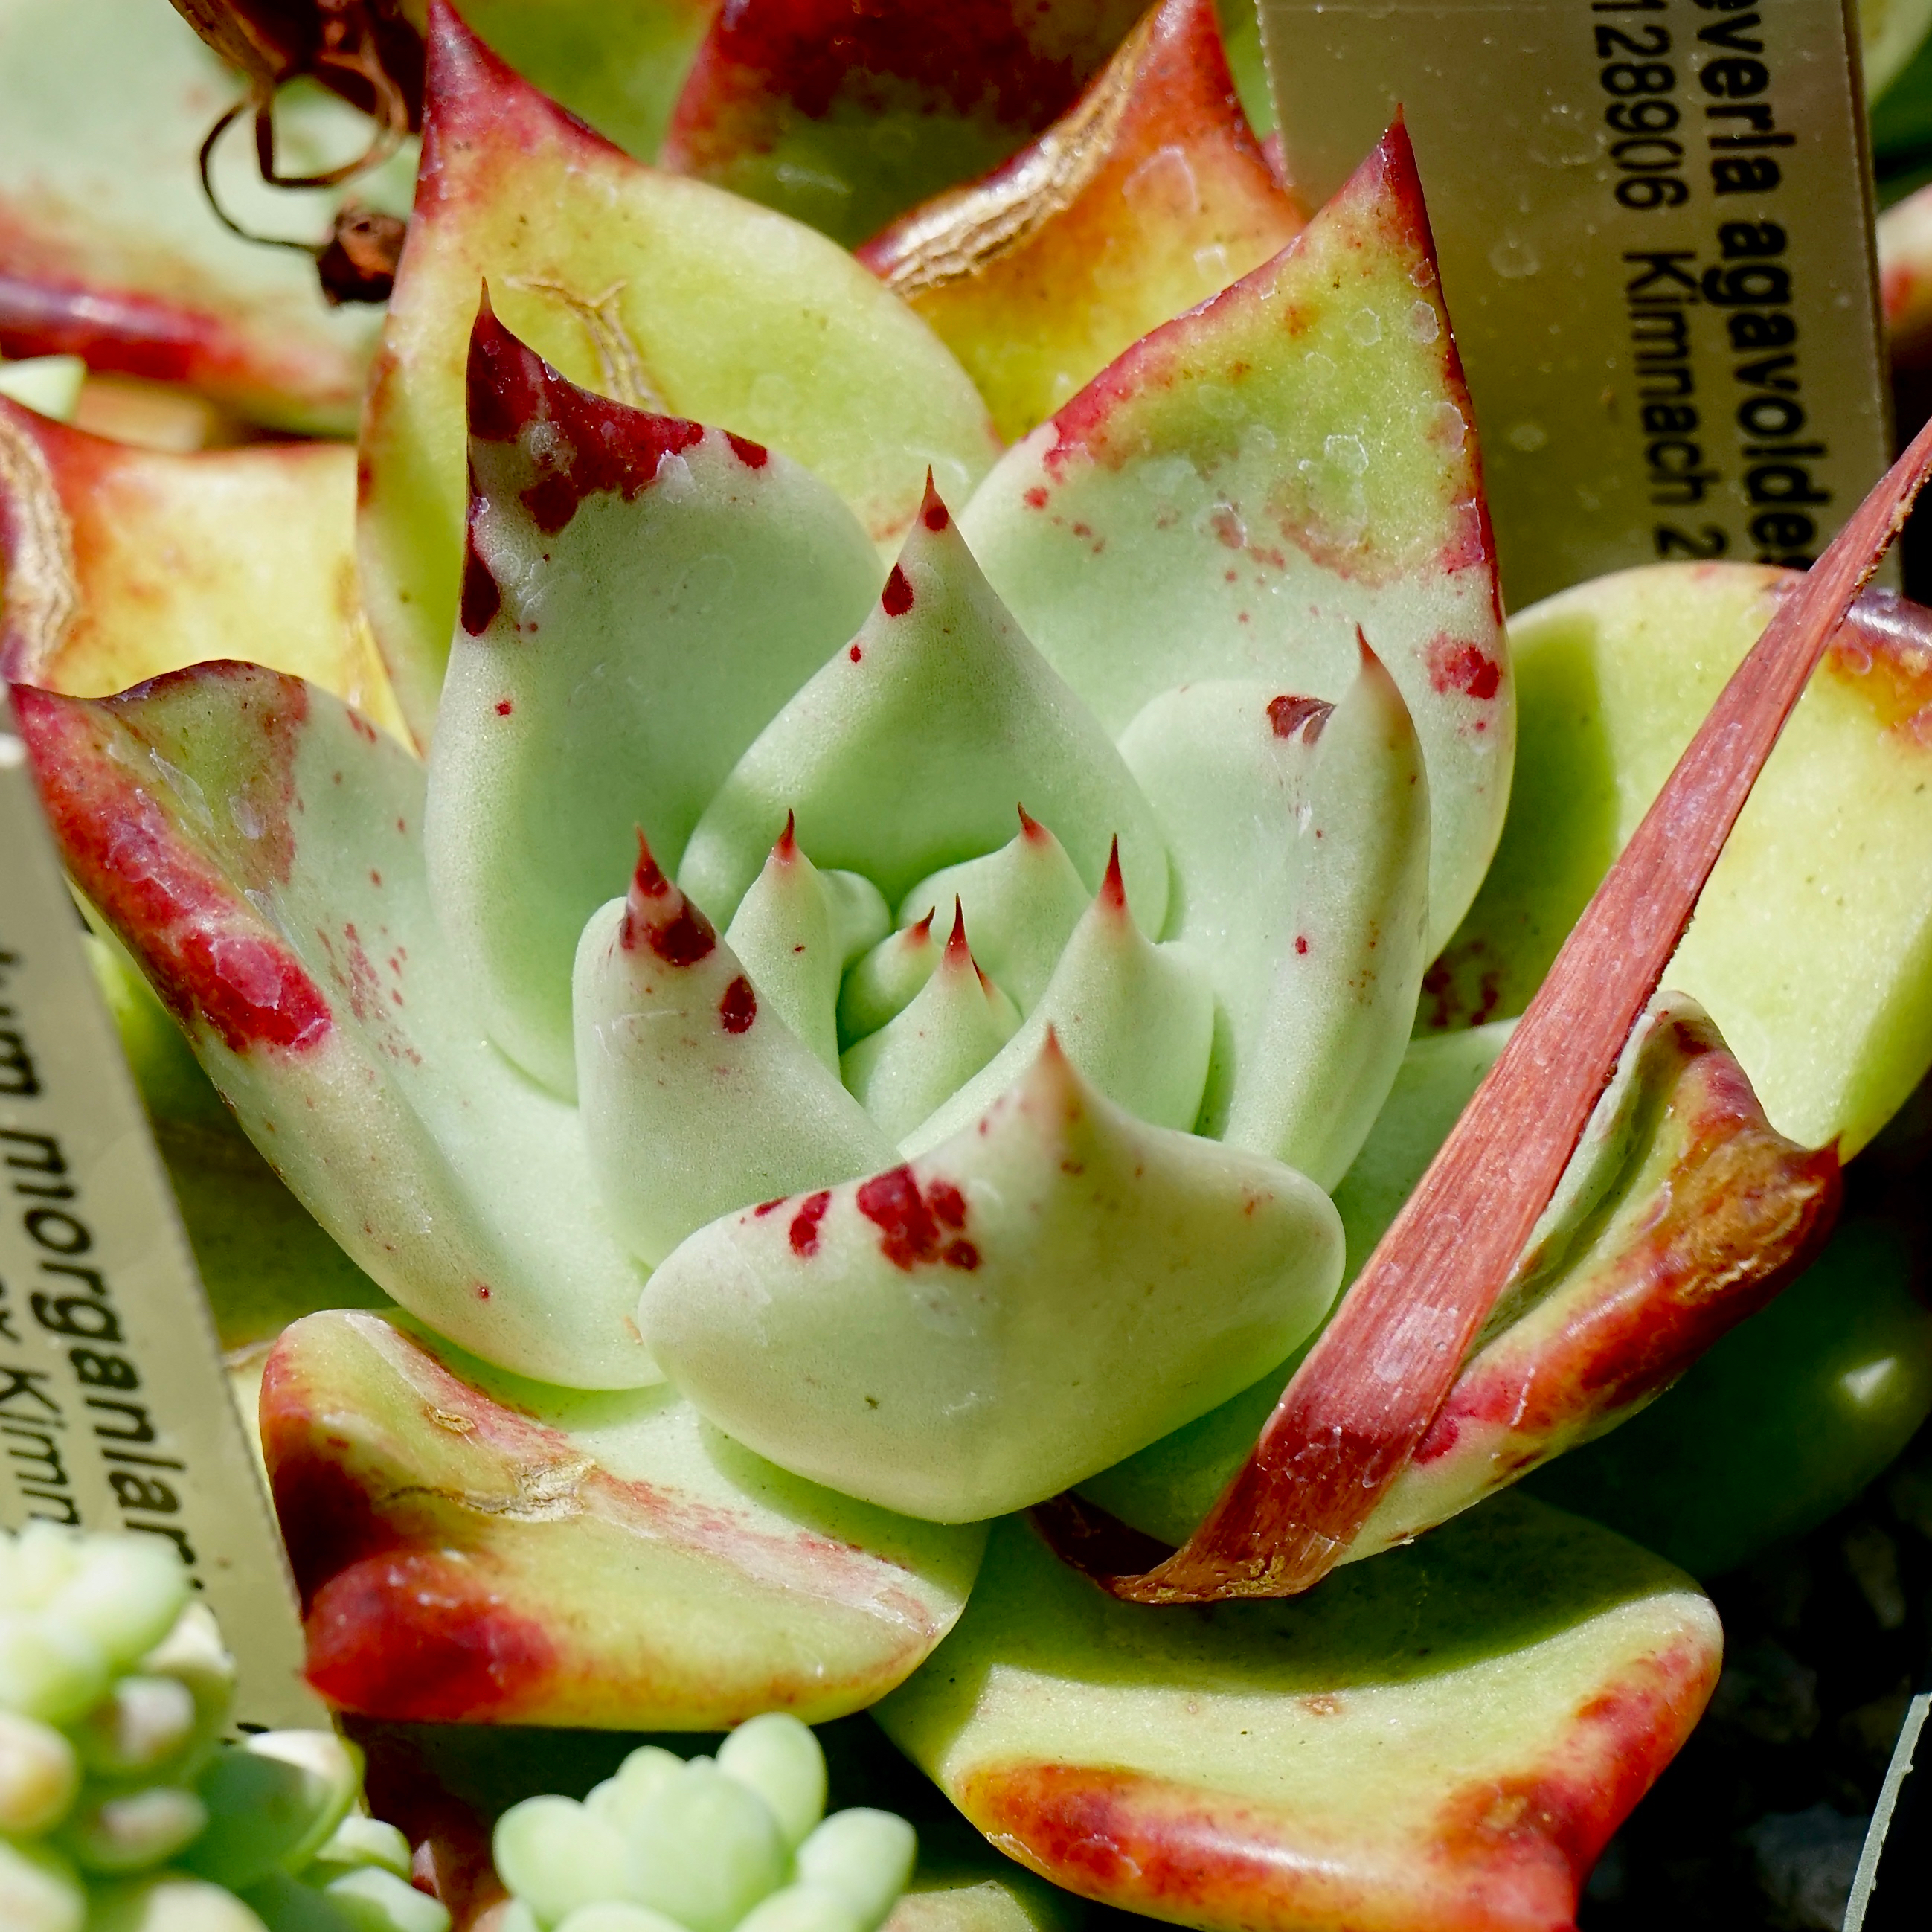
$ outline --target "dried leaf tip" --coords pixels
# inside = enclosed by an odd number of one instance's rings
[[[795,829],[795,811],[788,809],[785,825],[772,850],[772,856],[781,862],[788,864],[795,861],[800,855]]]
[[[1318,739],[1334,707],[1325,701],[1310,697],[1286,694],[1270,699],[1266,709],[1274,736],[1286,740],[1301,732],[1305,742],[1311,745]]]

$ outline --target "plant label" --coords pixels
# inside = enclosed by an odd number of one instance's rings
[[[42,819],[25,754],[0,687],[0,1521],[16,1529],[28,1520],[164,1537],[182,1552],[239,1665],[238,1721],[268,1728],[326,1724],[326,1710],[302,1680],[303,1646],[292,1582],[254,1456],[230,1395],[213,1324],[166,1174],[82,946],[80,922]]]
[[[1259,0],[1288,174],[1310,206],[1331,194],[1400,106],[1414,143],[1478,424],[1504,590],[1516,608],[1589,577],[1655,560],[1720,559],[1808,566],[1884,470],[1891,451],[1873,248],[1869,164],[1852,10],[1832,0]]]

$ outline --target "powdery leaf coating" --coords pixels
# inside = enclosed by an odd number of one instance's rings
[[[470,498],[461,603],[430,763],[427,842],[438,916],[499,1045],[556,1092],[574,1092],[570,970],[584,922],[624,878],[640,826],[662,864],[673,870],[700,812],[762,726],[860,624],[877,588],[877,564],[866,535],[836,494],[796,465],[740,437],[610,403],[568,382],[506,331],[485,304],[472,331],[468,372]]]
[[[1162,691],[1200,678],[1252,678],[1293,694],[1337,700],[1354,677],[1359,628],[1402,692],[1424,748],[1432,801],[1430,945],[1447,938],[1479,885],[1503,819],[1514,741],[1514,704],[1474,435],[1411,150],[1400,122],[1294,244],[1210,302],[1142,339],[1004,459],[962,514],[963,528],[992,584],[1040,650],[1117,734]]]
[[[1420,746],[1399,691],[1380,663],[1365,651],[1356,682],[1334,708],[1242,682],[1203,682],[1156,699],[1123,736],[1121,749],[1160,818],[1175,860],[1181,902],[1174,929],[1214,982],[1220,1018],[1202,1120],[1204,1132],[1282,1160],[1331,1190],[1346,1172],[1368,1133],[1402,1059],[1423,971],[1428,890],[1429,805]]]
[[[463,404],[466,332],[484,280],[506,325],[567,377],[632,404],[724,429],[796,458],[842,496],[874,543],[891,550],[916,512],[928,465],[961,496],[989,464],[998,447],[982,406],[964,374],[930,332],[838,248],[784,218],[634,162],[517,78],[438,0],[430,10],[423,157],[415,208],[365,405],[358,545],[368,615],[413,730],[428,742],[458,607],[464,494]]]
[[[816,1054],[769,1007],[701,910],[664,877],[644,848],[627,898],[599,909],[586,927],[577,958],[573,995],[582,1126],[609,1224],[638,1258],[655,1265],[697,1228],[752,1201],[842,1180],[890,1162],[892,1144]]]
[[[327,694],[260,667],[223,663],[182,670],[108,700],[67,700],[20,687],[16,705],[56,835],[76,881],[139,962],[257,1148],[329,1233],[383,1289],[463,1346],[568,1386],[626,1387],[658,1378],[630,1318],[640,1274],[604,1230],[575,1113],[516,1074],[482,1039],[430,910],[421,848],[423,773],[410,755]]]
[[[690,1400],[734,1437],[801,1473],[892,1508],[938,1521],[975,1521],[1040,1500],[1214,1404],[1286,1352],[1321,1317],[1340,1278],[1342,1234],[1331,1205],[1313,1185],[1279,1164],[1134,1120],[1084,1081],[1050,1038],[1024,1078],[978,1121],[925,1157],[862,1181],[749,1210],[701,1229],[663,1264],[646,1288],[638,1318],[650,1344]]]
[[[983,1532],[914,1524],[797,1480],[716,1435],[668,1390],[584,1396],[496,1374],[440,1341],[362,1313],[336,1312],[300,1322],[278,1342],[263,1383],[263,1446],[305,1610],[310,1680],[338,1706],[406,1720],[723,1729],[760,1711],[783,1707],[815,1724],[865,1706],[916,1667],[956,1618],[977,1567]]]
[[[721,10],[691,70],[666,136],[662,164],[775,206],[854,244],[914,202],[994,166],[1064,110],[1135,23],[1140,0],[959,0],[939,9],[917,0],[872,0],[861,10],[842,0],[747,0]]]
[[[1810,1146],[1836,1140],[1848,1159],[1892,1116],[1932,1062],[1932,633],[1916,607],[1868,592],[1829,646],[1737,822],[1665,980],[1708,1009],[1778,1129]],[[1612,575],[1550,599],[1514,619],[1526,722],[1511,815],[1480,896],[1426,980],[1420,1024],[1434,1030],[1521,1012],[1608,866],[1628,841],[1717,692],[1799,579],[1761,566],[1656,566]]]
[[[8,587],[0,622],[0,675],[74,696],[104,696],[189,664],[223,658],[245,658],[302,676],[330,691],[398,736],[404,730],[388,681],[359,611],[353,554],[354,453],[340,445],[295,442],[178,455],[113,442],[68,428],[0,398],[0,566]]]
[[[1185,1612],[1117,1603],[1055,1561],[1022,1521],[996,1525],[973,1602],[931,1664],[878,1708],[883,1728],[1007,1855],[1087,1898],[1214,1932],[1543,1932],[1571,1925],[1582,1881],[1612,1832],[1689,1733],[1718,1679],[1722,1636],[1714,1610],[1683,1574],[1606,1531],[1513,1496],[1382,1561],[1336,1574],[1308,1598]]]
[[[1305,225],[1304,211],[1276,180],[1241,112],[1210,0],[1167,0],[1142,20],[1078,100],[1038,139],[983,180],[937,196],[866,243],[858,256],[935,328],[986,395],[1001,435],[1012,440],[1026,434],[1145,333],[1211,296],[1279,252]]]
[[[992,850],[1008,840],[1017,802],[1052,828],[1090,890],[1099,885],[1116,838],[1129,893],[1144,926],[1158,932],[1166,914],[1168,860],[1146,801],[1091,711],[1035,650],[988,586],[935,488],[928,489],[921,512],[866,625],[767,724],[718,790],[692,835],[679,874],[687,891],[722,915],[737,905],[791,814],[798,839],[818,864],[858,871],[895,901],[936,868]]]

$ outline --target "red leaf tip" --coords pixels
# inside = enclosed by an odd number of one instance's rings
[[[1016,806],[1021,827],[1021,836],[1030,842],[1036,844],[1044,844],[1050,836],[1043,826],[1028,813],[1022,802]]]
[[[1112,911],[1125,911],[1127,904],[1118,849],[1118,834],[1113,838],[1107,869],[1097,897],[1099,903]]]
[[[799,853],[795,829],[795,811],[788,809],[785,826],[773,849],[773,856],[782,862],[790,863],[798,857]]]
[[[945,948],[945,963],[956,970],[972,962],[972,956],[966,934],[962,902],[958,896],[956,895],[954,922]]]
[[[662,872],[650,850],[641,827],[638,832],[639,856],[626,896],[626,910],[619,930],[620,944],[626,950],[634,950],[642,943],[668,966],[688,967],[705,958],[716,948],[716,932],[705,916]]]

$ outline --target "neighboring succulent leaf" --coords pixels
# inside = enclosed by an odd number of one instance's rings
[[[1472,899],[1490,859],[1507,803],[1514,714],[1473,431],[1409,144],[1399,123],[1294,244],[1208,304],[1145,338],[1003,460],[962,515],[967,539],[1022,627],[1116,734],[1161,692],[1202,678],[1251,678],[1298,694],[1339,700],[1356,674],[1358,626],[1402,691],[1424,750],[1432,804],[1430,937],[1439,946]]]
[[[796,465],[739,437],[608,402],[567,382],[506,331],[485,305],[472,329],[468,372],[470,502],[462,600],[430,760],[426,839],[438,917],[494,1038],[520,1065],[561,1094],[576,1090],[570,998],[572,962],[586,921],[628,871],[639,826],[672,870],[704,807],[761,728],[861,622],[878,584],[872,545],[835,493]]]
[[[919,1664],[957,1618],[980,1556],[981,1532],[914,1523],[796,1480],[718,1435],[668,1390],[579,1396],[493,1372],[441,1342],[359,1312],[314,1316],[289,1330],[272,1355],[263,1388],[263,1438],[279,1510],[305,1605],[310,1680],[338,1706],[388,1718],[422,1720],[714,1730],[776,1707],[816,1722],[868,1704]]]
[[[1890,354],[1894,366],[1917,370],[1932,358],[1932,185],[1920,189],[1879,214],[1876,231],[1882,305]]]
[[[890,550],[916,512],[928,466],[958,496],[982,473],[998,446],[982,406],[963,372],[929,331],[838,249],[781,218],[632,162],[517,78],[438,0],[430,17],[423,170],[364,415],[360,551],[368,614],[414,730],[428,742],[459,602],[464,495],[463,400],[466,344],[483,280],[506,326],[568,376],[620,400],[731,431],[796,458],[842,496],[874,542]]]
[[[135,956],[254,1142],[325,1228],[380,1286],[474,1351],[566,1385],[624,1387],[656,1378],[631,1318],[640,1273],[603,1231],[576,1114],[516,1073],[484,1040],[431,914],[421,853],[423,775],[411,757],[328,695],[259,667],[223,663],[180,671],[109,700],[66,700],[20,686],[15,702],[56,833],[75,880]]]
[[[1035,650],[991,590],[936,491],[932,489],[871,615],[848,648],[838,651],[754,741],[716,794],[692,834],[679,873],[686,891],[722,917],[736,907],[792,812],[799,841],[818,864],[860,872],[894,902],[938,867],[992,851],[1008,841],[1017,802],[1054,830],[1090,890],[1099,885],[1117,838],[1129,893],[1148,931],[1160,931],[1169,889],[1168,860],[1149,807],[1094,715]]]
[[[1918,607],[1868,592],[1829,647],[1732,832],[1664,982],[1705,1006],[1736,1054],[1774,1126],[1808,1146],[1835,1142],[1848,1159],[1900,1106],[1932,1060],[1932,620]],[[1652,566],[1599,580],[1547,601],[1511,622],[1525,721],[1510,818],[1483,893],[1425,982],[1421,1024],[1437,1029],[1522,1011],[1610,862],[1628,842],[1723,682],[1755,641],[1796,577],[1759,566]]]
[[[1134,24],[1141,0],[961,0],[937,9],[920,0],[876,0],[858,10],[847,0],[745,0],[720,12],[699,51],[674,112],[662,156],[664,166],[702,177],[808,223],[853,245],[917,201],[992,168],[1064,111]]]
[[[899,915],[908,928],[957,900],[973,932],[975,956],[1024,1014],[1030,1012],[1045,990],[1068,939],[1088,908],[1090,896],[1059,841],[1050,830],[1028,815],[1020,806],[1021,832],[998,850],[943,869],[908,892]]]
[[[474,32],[520,74],[608,140],[640,161],[653,161],[689,64],[717,10],[717,0],[463,0],[462,16]],[[403,10],[421,29],[428,29],[428,0],[401,0]]]
[[[682,1393],[734,1437],[812,1480],[940,1522],[977,1520],[1040,1500],[1213,1406],[1292,1347],[1325,1310],[1340,1275],[1342,1234],[1327,1197],[1279,1164],[1133,1120],[1084,1081],[1050,1037],[1025,1075],[979,1122],[911,1166],[716,1222],[686,1241],[654,1274],[639,1308],[646,1336]]]
[[[1282,1160],[1330,1189],[1342,1178],[1366,1137],[1401,1062],[1426,960],[1430,806],[1420,746],[1399,691],[1380,663],[1365,651],[1356,682],[1336,707],[1274,692],[1267,686],[1208,680],[1157,698],[1122,736],[1121,751],[1154,808],[1174,857],[1181,904],[1169,928],[1203,964],[1219,1000],[1216,1043],[1202,1112],[1202,1132]]]
[[[1340,1561],[1359,1561],[1444,1520],[1543,1462],[1628,1419],[1675,1380],[1723,1334],[1774,1297],[1814,1255],[1835,1210],[1839,1190],[1836,1160],[1795,1147],[1768,1128],[1740,1071],[1706,1018],[1689,1001],[1666,995],[1643,1022],[1504,1292],[1420,1445]],[[1361,1158],[1364,1172],[1337,1190],[1353,1271],[1365,1261],[1502,1044],[1506,1028],[1462,1039],[1419,1042]],[[1294,1364],[1209,1417],[1083,1488],[1083,1492],[1136,1528],[1169,1542],[1185,1541],[1242,1464]]]
[[[956,903],[953,926],[941,958],[920,991],[886,1026],[856,1044],[842,1057],[841,1077],[890,1141],[896,1142],[916,1127],[992,1060],[1016,1031],[1020,1016],[1011,1000],[979,968],[968,941],[964,917]]]
[[[191,663],[223,658],[249,658],[319,684],[400,736],[400,715],[357,605],[353,554],[354,452],[337,445],[290,443],[181,455],[131,448],[67,428],[0,398],[0,567],[6,586],[0,634],[0,676],[75,696],[104,696]]]
[[[1111,863],[1099,894],[1076,926],[1046,989],[1025,1023],[986,1067],[901,1142],[902,1152],[916,1157],[968,1129],[1035,1064],[1052,1036],[1083,1076],[1114,1104],[1152,1125],[1185,1132],[1196,1124],[1208,1067],[1214,1026],[1212,990],[1206,974],[1188,950],[1150,943],[1140,931],[1127,904],[1117,862]]]
[[[1514,1496],[1298,1600],[1222,1605],[1196,1616],[1116,1602],[1054,1560],[1023,1522],[998,1524],[968,1612],[928,1664],[878,1708],[880,1723],[996,1846],[1088,1898],[1214,1932],[1546,1932],[1571,1924],[1582,1882],[1606,1841],[1690,1732],[1718,1678],[1722,1636],[1715,1610],[1682,1574],[1599,1528]]]
[[[299,252],[253,244],[225,230],[202,197],[196,153],[217,117],[241,97],[242,85],[170,7],[118,0],[0,0],[0,353],[76,352],[94,368],[190,385],[258,421],[338,434],[352,430],[368,360],[381,322],[378,309],[327,304],[311,260]],[[272,191],[260,184],[250,145],[238,131],[218,153],[214,177],[224,205],[242,224],[263,234],[317,241],[327,233],[344,191]],[[349,159],[368,145],[368,123],[344,104],[305,83],[286,90],[277,110],[283,164],[296,171]],[[378,206],[406,205],[412,155],[406,152],[352,191]]]
[[[1672,1389],[1624,1427],[1531,1473],[1526,1486],[1541,1498],[1602,1522],[1702,1576],[1717,1576],[1740,1568],[1772,1545],[1809,1533],[1880,1478],[1932,1412],[1932,1311],[1915,1288],[1919,1272],[1906,1230],[1885,1218],[1848,1218],[1838,1226],[1816,1262],[1769,1306],[1712,1347]]]
[[[891,1159],[891,1144],[821,1060],[776,1013],[761,1008],[758,991],[699,908],[665,878],[644,848],[628,896],[592,914],[578,950],[574,985],[578,1084],[583,1130],[609,1222],[634,1254],[655,1265],[703,1223],[761,1198],[828,1184],[873,1170]]]
[[[832,891],[799,846],[789,823],[724,934],[725,947],[742,962],[766,1008],[796,1035],[831,1072],[838,1070],[837,1005],[847,958],[835,926]]]
[[[1280,251],[1304,226],[1304,212],[1274,178],[1241,111],[1216,27],[1214,0],[1166,0],[1144,17],[1078,102],[1034,142],[982,181],[940,194],[866,243],[858,256],[930,322],[974,377],[1003,437],[1016,440],[1062,405],[1143,334],[1215,294]]]

